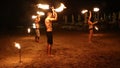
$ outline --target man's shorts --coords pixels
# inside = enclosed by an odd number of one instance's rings
[[[93,28],[89,28],[89,30],[93,30]]]
[[[53,44],[53,38],[52,31],[50,32],[45,33],[47,34],[47,43],[51,45]]]

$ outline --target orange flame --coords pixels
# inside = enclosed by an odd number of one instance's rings
[[[60,6],[61,7],[56,8],[55,10],[56,12],[60,12],[64,10],[66,8],[64,4],[62,2]]]
[[[45,15],[45,13],[40,11],[37,11],[37,14],[41,15]]]
[[[82,10],[81,13],[84,14],[89,11],[87,10]]]
[[[37,4],[38,8],[45,9],[49,9],[49,5],[45,4],[38,4],[38,6]]]
[[[34,19],[38,16],[33,15],[32,18],[33,19]]]

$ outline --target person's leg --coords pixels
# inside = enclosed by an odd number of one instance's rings
[[[37,29],[35,29],[35,41],[37,41]]]
[[[93,32],[92,28],[89,32],[89,43],[93,42],[92,41]]]
[[[47,53],[49,57],[51,54],[51,45],[49,43],[47,46]]]
[[[49,41],[50,45],[49,44],[50,48],[50,55],[53,56],[51,54],[53,42],[53,35],[51,31],[50,33],[50,43]]]
[[[49,37],[49,32],[46,32],[47,38],[47,53],[49,56],[50,50],[49,38],[50,36]]]
[[[50,55],[51,55],[52,46],[53,42],[52,32],[48,32],[47,35],[48,40],[47,41],[48,45],[47,43],[47,54]]]
[[[39,28],[36,28],[36,41],[39,42],[40,34]]]

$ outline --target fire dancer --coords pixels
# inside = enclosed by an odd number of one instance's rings
[[[40,15],[38,14],[34,21],[35,23],[35,28],[36,26],[35,31],[36,35],[35,36],[35,41],[38,42],[39,42],[40,36],[40,23],[39,25],[40,19]]]
[[[50,8],[52,9],[52,12],[49,11],[47,14],[47,16],[45,20],[46,31],[47,39],[47,54],[50,56],[52,56],[51,53],[53,42],[53,38],[52,29],[53,29],[52,25],[52,21],[58,20],[57,19],[57,14],[54,9],[54,7]]]
[[[93,33],[94,24],[98,23],[96,22],[98,21],[92,22],[91,20],[92,14],[90,10],[89,13],[88,21],[89,29],[89,43],[93,42],[92,41]]]

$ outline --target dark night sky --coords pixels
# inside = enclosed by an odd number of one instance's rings
[[[32,21],[30,19],[31,15],[35,12],[35,8],[34,4],[41,2],[45,2],[56,5],[61,2],[63,2],[67,7],[68,8],[64,11],[68,12],[65,14],[70,14],[78,12],[82,9],[85,8],[91,8],[95,6],[97,6],[101,8],[99,9],[106,11],[104,12],[109,11],[116,11],[120,10],[120,8],[119,1],[113,1],[97,0],[3,0],[3,3],[2,1],[0,7],[1,11],[0,9],[1,14],[0,15],[1,21],[0,25],[8,25],[19,24],[23,24],[27,22],[28,22]]]

